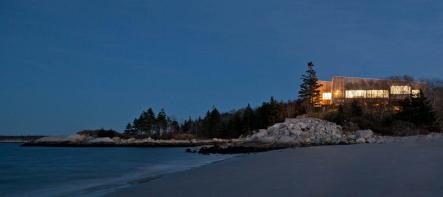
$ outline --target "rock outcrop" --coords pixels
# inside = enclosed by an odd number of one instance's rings
[[[385,137],[377,136],[370,130],[363,130],[345,133],[339,125],[322,119],[306,117],[300,117],[293,119],[286,119],[285,122],[278,123],[265,129],[262,129],[252,135],[245,137],[234,143],[226,144],[219,146],[203,147],[198,151],[205,154],[214,153],[219,153],[223,154],[230,153],[259,152],[268,150],[272,150],[297,146],[306,146],[329,145],[345,144],[368,143],[380,143],[385,142]]]
[[[298,118],[294,119],[287,119],[282,123],[278,123],[272,126],[267,129],[263,129],[256,133],[243,139],[244,141],[251,142],[255,142],[259,143],[281,145],[311,145],[332,144],[336,144],[347,143],[346,137],[343,132],[341,126],[337,125],[337,124],[320,119],[314,118]]]

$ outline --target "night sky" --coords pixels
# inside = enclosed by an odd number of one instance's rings
[[[280,100],[296,99],[301,74],[309,61],[313,61],[320,78],[327,79],[334,75],[366,77],[384,77],[407,74],[419,78],[443,78],[443,1],[409,0],[388,1],[384,0],[344,1],[283,0],[279,1],[249,0],[216,0],[92,1],[0,0],[0,135],[43,134],[62,135],[88,128],[111,128],[120,130],[143,110],[152,105],[158,113],[161,107],[178,120],[202,115],[215,104],[221,111],[227,111],[250,104],[256,106],[273,96]]]

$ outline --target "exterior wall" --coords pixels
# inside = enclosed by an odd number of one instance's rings
[[[318,82],[323,86],[320,89],[320,94],[327,92],[331,92],[331,99],[321,99],[321,105],[338,105],[350,102],[357,101],[367,104],[376,104],[374,105],[387,104],[405,99],[412,94],[416,90],[425,89],[425,84],[414,81],[398,80],[387,80],[364,78],[334,76],[331,81],[322,81]]]

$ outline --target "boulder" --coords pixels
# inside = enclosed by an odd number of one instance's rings
[[[360,130],[356,131],[355,136],[356,140],[357,139],[361,138],[368,139],[374,135],[373,131],[369,129],[365,130]]]
[[[365,140],[369,143],[377,143],[378,142],[377,138],[373,137],[371,137]]]
[[[83,142],[87,140],[88,136],[77,134],[71,134],[73,135],[69,135],[66,139],[67,140],[74,143],[79,143]]]
[[[364,138],[358,138],[356,141],[356,143],[363,144],[361,143],[366,143],[366,139]]]

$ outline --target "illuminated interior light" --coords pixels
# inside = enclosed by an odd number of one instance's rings
[[[345,94],[345,98],[366,98],[366,90],[346,90]]]
[[[331,100],[332,98],[332,93],[330,92],[326,92],[322,94],[322,99],[325,100]]]
[[[367,90],[366,93],[367,98],[389,98],[389,91],[387,90]]]
[[[391,94],[411,94],[411,87],[409,86],[391,86]]]
[[[420,96],[420,90],[412,90],[411,94],[412,92],[412,97],[416,98]]]

